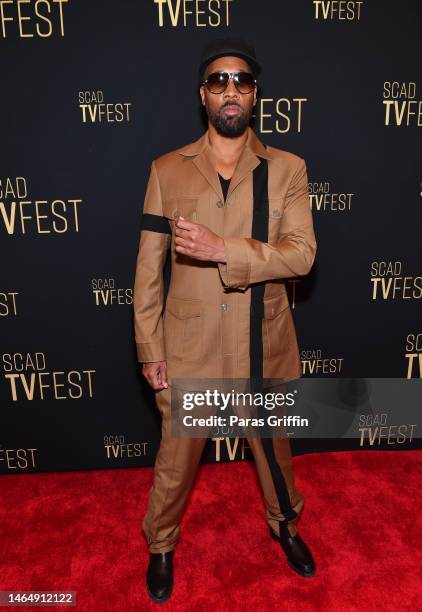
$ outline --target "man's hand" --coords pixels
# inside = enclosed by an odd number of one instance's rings
[[[175,251],[194,258],[200,260],[226,263],[223,238],[216,234],[204,225],[187,220],[179,216],[175,224]]]
[[[151,387],[155,390],[160,390],[168,387],[167,370],[166,361],[160,361],[156,362],[143,362],[142,373],[146,378]]]

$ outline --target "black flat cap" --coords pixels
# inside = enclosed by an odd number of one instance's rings
[[[209,42],[204,48],[202,52],[199,69],[199,77],[202,81],[205,67],[214,60],[221,57],[230,55],[242,58],[249,63],[255,76],[257,76],[261,71],[261,67],[258,61],[257,62],[254,46],[250,43],[240,38],[230,37],[215,39]]]

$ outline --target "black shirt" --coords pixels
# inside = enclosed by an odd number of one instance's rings
[[[218,174],[222,188],[224,197],[224,200],[226,200],[227,195],[230,182],[231,178],[227,179],[226,179],[219,174],[221,173],[218,173]]]

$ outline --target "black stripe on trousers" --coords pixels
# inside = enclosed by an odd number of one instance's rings
[[[250,378],[256,380],[251,384],[262,390],[263,370],[263,353],[262,320],[264,316],[264,305],[263,301],[266,281],[251,284],[250,344]],[[253,207],[252,238],[268,243],[269,204],[268,195],[268,160],[259,157],[261,163],[253,170]],[[272,438],[262,438],[264,452],[266,456],[275,488],[280,508],[286,520],[292,520],[298,516],[297,512],[292,508],[287,486],[281,469],[276,460]]]

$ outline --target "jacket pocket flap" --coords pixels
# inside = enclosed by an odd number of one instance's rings
[[[192,317],[201,316],[201,301],[199,300],[178,299],[174,298],[168,298],[166,306],[166,310],[178,318],[184,319]]]
[[[196,218],[196,213],[198,198],[193,196],[187,196],[185,197],[174,197],[167,199],[163,201],[163,216],[170,219],[176,219],[180,215],[186,218]]]
[[[289,302],[288,297],[286,291],[280,294],[264,300],[264,317],[268,319],[272,319],[287,308],[289,307]]]
[[[270,217],[274,219],[280,219],[283,215],[283,199],[279,197],[267,199],[261,202],[262,206],[258,207],[254,212],[259,215],[267,218]]]

